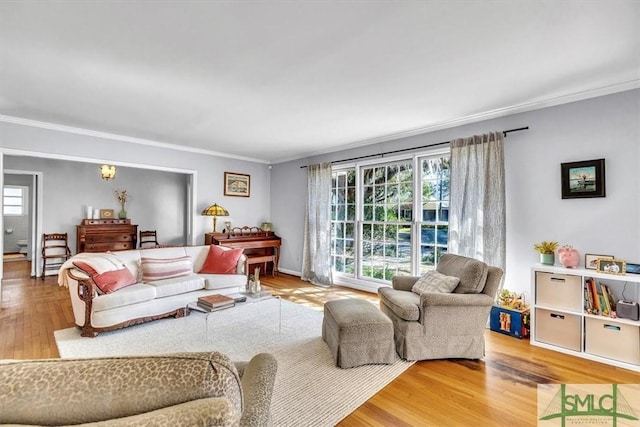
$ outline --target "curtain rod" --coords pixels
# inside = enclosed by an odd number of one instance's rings
[[[396,150],[380,153],[360,156],[346,159],[331,161],[331,164],[344,162],[379,156],[383,157],[386,155],[415,150],[450,144],[451,141],[442,141],[444,142],[435,143],[421,146],[402,149]],[[503,132],[503,137],[506,137],[508,133],[516,132],[530,129],[528,126],[501,131]],[[299,167],[302,168],[308,168],[307,164]]]

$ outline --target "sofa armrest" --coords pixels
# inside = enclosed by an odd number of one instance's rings
[[[466,307],[477,306],[490,306],[494,304],[494,299],[484,294],[467,294],[445,293],[424,293],[420,295],[421,306],[425,309],[430,306],[432,307],[437,306],[462,306]]]
[[[249,363],[236,363],[236,368],[241,374],[241,379],[244,401],[244,406],[241,417],[240,425],[244,427],[262,426],[271,425],[270,407],[277,370],[277,361],[273,355],[266,353],[260,353],[253,357]]]
[[[77,296],[85,304],[85,310],[84,323],[81,328],[82,328],[81,336],[86,337],[95,337],[96,335],[95,331],[93,330],[91,318],[93,309],[92,308],[93,299],[97,293],[93,279],[91,278],[83,272],[76,270],[69,269],[65,271],[69,277],[78,282],[77,292]]]
[[[415,283],[421,276],[394,276],[392,279],[392,288],[399,290],[410,291]]]

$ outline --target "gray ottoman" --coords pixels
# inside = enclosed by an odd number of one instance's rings
[[[327,343],[338,367],[343,368],[348,368],[368,364],[389,364],[394,363],[396,354],[395,350],[393,326],[391,320],[374,305],[365,300],[355,299],[342,299],[325,303],[322,333],[323,340]]]

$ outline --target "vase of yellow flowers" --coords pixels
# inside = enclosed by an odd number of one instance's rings
[[[540,253],[540,263],[547,265],[553,265],[555,261],[555,251],[558,247],[558,243],[553,241],[542,241],[542,242],[534,244],[534,249]]]
[[[128,195],[127,190],[118,190],[117,188],[114,192],[121,206],[121,210],[119,211],[118,216],[121,219],[126,219],[127,217],[127,213],[125,209],[125,205],[128,198]]]

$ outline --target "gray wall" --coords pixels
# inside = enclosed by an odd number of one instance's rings
[[[229,209],[231,222],[238,226],[256,226],[269,219],[270,201],[270,172],[266,164],[199,153],[180,151],[155,145],[137,144],[93,136],[89,136],[5,122],[0,122],[0,149],[5,150],[3,169],[20,167],[6,164],[6,157],[22,157],[23,153],[32,158],[44,157],[83,159],[87,162],[62,162],[59,170],[50,170],[43,179],[45,186],[44,228],[53,230],[66,229],[75,225],[84,214],[85,206],[89,204],[95,207],[118,207],[116,200],[111,195],[112,186],[130,186],[133,198],[128,208],[134,221],[144,227],[151,227],[160,220],[172,223],[179,214],[177,210],[185,204],[182,194],[178,195],[175,180],[164,178],[171,187],[167,193],[164,188],[156,194],[147,190],[149,182],[162,175],[146,175],[153,171],[134,172],[137,166],[159,170],[169,169],[196,173],[196,211],[194,217],[195,244],[204,244],[204,232],[210,232],[212,227],[211,218],[198,215],[202,210],[214,202]],[[251,193],[250,198],[223,196],[223,179],[225,171],[249,174],[251,178]],[[119,164],[116,181],[107,183],[100,179],[96,164],[90,162]],[[175,231],[167,230],[168,236],[160,238],[176,238]],[[154,203],[153,207],[143,205],[143,201]],[[19,156],[12,150],[20,150]]]
[[[306,170],[299,166],[439,142],[486,132],[529,126],[531,130],[510,134],[505,141],[507,210],[507,265],[505,288],[529,294],[531,266],[539,260],[532,243],[544,240],[556,240],[563,244],[571,244],[580,252],[583,265],[585,253],[608,254],[640,263],[640,89],[509,116],[341,152],[273,165],[271,181],[272,222],[285,242],[280,265],[284,271],[300,272],[303,241],[304,206],[306,195]],[[597,159],[606,158],[606,198],[561,200],[561,162]]]
[[[4,156],[4,167],[9,169],[39,171],[43,173],[43,233],[65,232],[69,234],[71,251],[75,253],[76,227],[86,215],[86,207],[114,209],[116,213],[121,209],[114,193],[114,189],[127,189],[130,197],[126,205],[127,217],[141,229],[157,229],[162,244],[185,244],[185,214],[187,199],[187,175],[174,173],[123,167],[118,167],[115,181],[105,181],[101,179],[97,165],[80,162],[20,156]]]
[[[19,240],[29,240],[29,230],[30,232],[29,222],[30,214],[34,211],[30,205],[30,201],[32,193],[32,176],[28,175],[12,174],[7,174],[4,181],[4,185],[11,185],[24,186],[28,188],[28,214],[20,216],[4,216],[3,235],[4,248],[2,253],[17,253],[20,249],[16,243]]]

